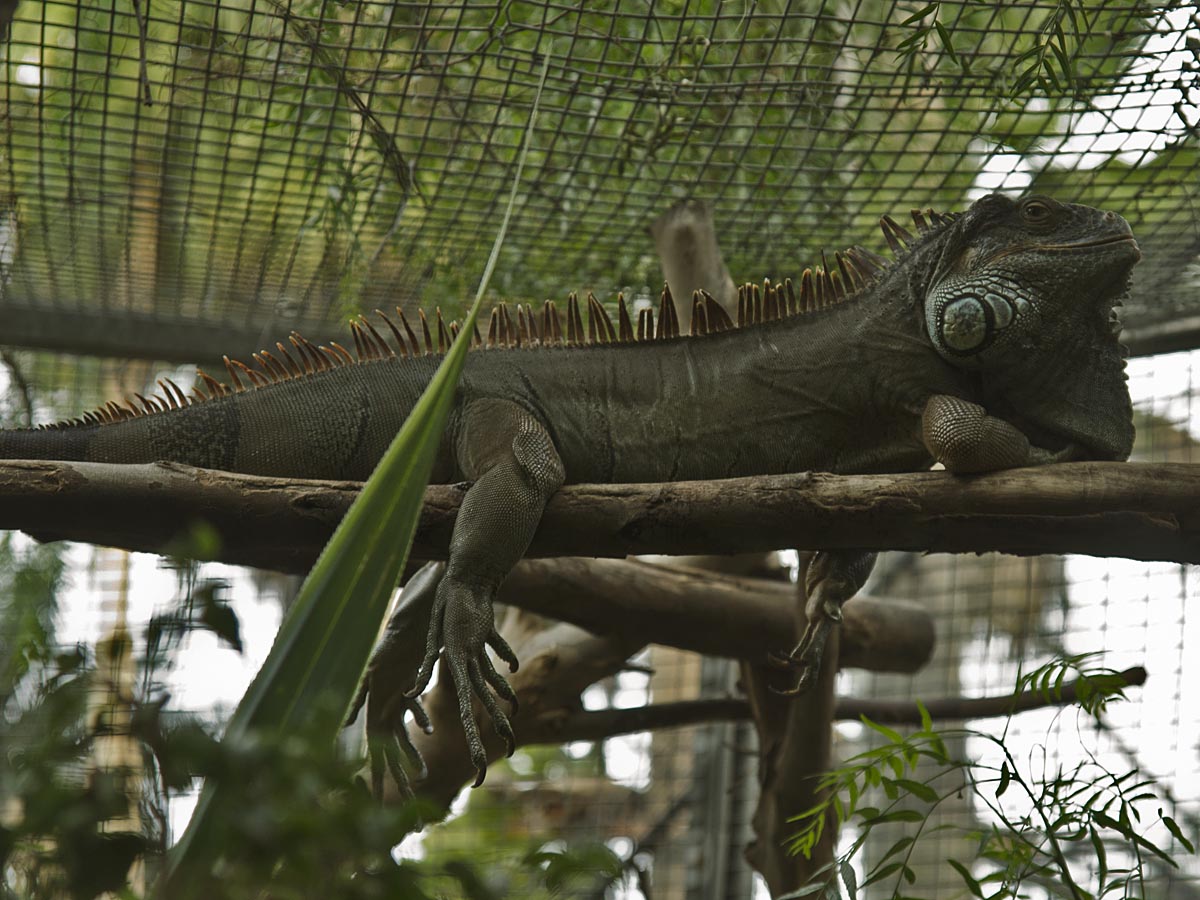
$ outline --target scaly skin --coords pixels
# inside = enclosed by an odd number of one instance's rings
[[[516,658],[494,629],[491,602],[502,580],[526,550],[548,499],[563,482],[655,482],[816,470],[851,474],[920,470],[939,460],[951,471],[969,473],[1076,458],[1125,459],[1132,448],[1133,428],[1122,353],[1108,318],[1140,256],[1125,221],[1110,213],[1036,197],[1017,202],[993,194],[914,240],[902,257],[852,299],[807,314],[701,337],[636,343],[476,352],[469,356],[433,475],[435,483],[471,481],[453,535],[446,575],[439,584],[428,645],[415,693],[426,687],[440,648],[458,693],[464,728],[481,783],[486,759],[472,707],[472,694],[479,697],[512,751],[512,731],[496,697],[516,699],[485,653],[488,644],[515,670]],[[172,410],[110,424],[0,433],[0,457],[80,459],[124,464],[166,460],[245,473],[310,478],[367,478],[437,366],[436,356],[363,361]],[[800,688],[818,663],[824,636],[871,569],[866,554],[819,554],[809,579],[811,617],[804,638],[789,659],[801,670]]]

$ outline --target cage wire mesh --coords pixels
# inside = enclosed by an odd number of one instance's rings
[[[882,214],[915,206],[957,209],[990,187],[1037,190],[1123,212],[1154,263],[1141,276],[1156,298],[1130,317],[1143,330],[1193,311],[1195,276],[1179,277],[1198,249],[1191,204],[1195,151],[1195,8],[1107,2],[1088,4],[1061,90],[1009,98],[1025,68],[1055,58],[1048,46],[1068,4],[939,4],[935,13],[949,43],[906,20],[916,3],[635,3],[590,7],[539,3],[128,2],[106,4],[22,3],[11,28],[5,72],[8,285],[2,302],[6,334],[50,341],[49,313],[89,323],[87,350],[102,351],[136,325],[149,355],[228,352],[242,347],[187,346],[189,325],[192,337],[257,342],[265,329],[341,319],[350,311],[419,300],[457,306],[479,273],[504,200],[545,53],[551,63],[528,172],[494,288],[501,296],[539,299],[591,288],[601,297],[659,282],[657,262],[641,235],[672,200],[694,196],[711,202],[729,267],[740,280],[789,276],[823,251],[856,242],[879,246],[873,223]]]
[[[737,280],[792,276],[826,251],[857,243],[879,249],[877,217],[915,207],[957,210],[989,190],[1036,191],[1118,211],[1130,221],[1145,254],[1125,317],[1135,355],[1200,345],[1200,216],[1196,215],[1200,16],[1195,4],[1094,3],[686,2],[583,4],[157,0],[48,3],[19,3],[4,52],[0,219],[0,337],[7,346],[11,420],[54,421],[163,374],[165,365],[247,353],[297,327],[326,335],[357,310],[439,304],[453,312],[472,291],[500,217],[545,56],[550,60],[528,167],[492,291],[499,297],[537,301],[573,290],[650,295],[662,279],[647,227],[677,199],[707,200],[729,269]],[[917,598],[938,611],[938,656],[914,678],[844,673],[842,693],[880,697],[983,695],[1009,689],[1017,669],[1057,654],[1108,649],[1112,666],[1147,664],[1151,680],[1091,738],[1105,757],[1163,777],[1173,813],[1195,836],[1199,821],[1200,698],[1196,697],[1194,575],[1187,567],[1081,560],[888,556],[871,590]],[[741,897],[757,891],[741,855],[754,796],[753,734],[746,726],[715,725],[562,748],[528,748],[471,798],[466,813],[401,850],[427,856],[467,848],[500,866],[516,844],[605,842],[631,863],[614,896],[640,897],[644,869],[660,897]],[[1132,360],[1141,459],[1190,460],[1197,430],[1192,379],[1195,353]],[[629,673],[589,694],[588,704],[627,704],[729,690],[728,671],[706,674],[698,657],[654,649],[652,679]],[[915,888],[939,896],[962,887],[941,861],[970,851],[943,837],[924,845]],[[1036,713],[1014,725],[1028,747],[1069,745],[1075,719]],[[1196,864],[1153,872],[1155,897],[1196,896]],[[987,812],[967,800],[946,809],[944,822],[987,823]],[[866,736],[854,724],[840,727],[839,755],[849,755]],[[132,568],[130,595],[155,567],[142,559]],[[89,616],[85,592],[71,615]]]

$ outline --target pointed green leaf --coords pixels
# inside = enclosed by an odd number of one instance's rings
[[[539,84],[507,207],[473,304],[458,335],[407,420],[311,570],[281,627],[270,653],[230,720],[224,741],[246,741],[256,734],[284,735],[302,732],[333,742],[342,725],[361,678],[407,556],[423,504],[424,492],[454,399],[455,389],[474,331],[474,325],[506,233],[528,149],[541,88]],[[195,887],[183,873],[211,871],[221,852],[222,818],[235,813],[238,797],[229,796],[221,782],[206,782],[186,832],[167,858],[172,896],[193,896]],[[549,62],[548,55],[541,75],[544,84]]]
[[[1102,884],[1107,877],[1108,871],[1106,848],[1103,841],[1094,827],[1089,825],[1088,829],[1090,838],[1097,861],[1097,881]]]
[[[927,17],[930,13],[935,11],[938,7],[940,3],[932,2],[909,16],[900,23],[902,27],[908,26]]]
[[[939,36],[945,53],[957,66],[958,58],[953,48],[949,32],[946,29],[940,22],[935,22],[934,26]]]
[[[857,878],[853,867],[848,860],[844,860],[840,866],[840,873],[848,894],[849,900],[857,900],[858,892]]]
[[[947,863],[958,873],[965,883],[969,891],[976,897],[983,898],[983,892],[978,880],[973,877],[968,869],[962,864],[956,860],[952,859],[946,859]]]
[[[880,857],[879,862],[881,864],[885,862],[891,857],[903,851],[915,841],[914,836],[906,836],[899,839]]]
[[[903,737],[899,732],[884,725],[874,722],[864,715],[859,717],[864,725],[887,738],[892,744],[903,744],[905,741]]]
[[[928,784],[909,779],[898,779],[896,783],[901,789],[906,791],[923,801],[930,804],[937,803],[940,798],[936,791],[931,787]]]
[[[1164,824],[1175,839],[1186,849],[1189,854],[1195,854],[1196,850],[1194,845],[1183,833],[1176,821],[1171,816],[1162,816],[1160,811],[1160,816]]]
[[[780,897],[779,900],[799,900],[799,898],[808,897],[819,893],[825,889],[826,883],[821,881],[809,883]]]
[[[883,866],[869,873],[865,879],[862,886],[865,887],[882,880],[899,871],[903,868],[904,864],[901,862],[894,862]]]
[[[922,731],[930,733],[933,731],[933,725],[932,718],[928,710],[921,700],[917,698],[916,703],[921,720],[921,725]]]

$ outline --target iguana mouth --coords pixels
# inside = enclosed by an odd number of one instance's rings
[[[1136,254],[1136,261],[1141,259],[1141,250],[1131,233],[1113,235],[1099,239],[1067,243],[1053,244],[1027,244],[1011,247],[998,253],[991,257],[992,262],[1017,254],[1026,253],[1032,251],[1057,252],[1066,252],[1095,249],[1093,248],[1128,243]]]
[[[1067,251],[1127,242],[1137,249],[1140,257],[1140,249],[1132,234],[1121,234],[1099,239],[1061,244],[1048,244],[1036,245],[1035,249],[1051,251]]]

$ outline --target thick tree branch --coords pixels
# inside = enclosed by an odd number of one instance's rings
[[[1200,563],[1200,466],[1179,464],[1072,463],[961,478],[943,472],[850,476],[817,473],[654,485],[575,485],[564,488],[550,501],[529,556],[725,553],[759,551],[781,546],[970,552],[996,550],[1018,554],[1069,553]],[[356,494],[358,485],[242,476],[167,464],[124,466],[78,463],[8,461],[0,465],[0,528],[21,529],[43,539],[73,539],[161,553],[191,522],[206,520],[222,539],[214,559],[288,571],[306,571]],[[453,486],[431,486],[413,552],[416,558],[443,558],[463,491]]]
[[[751,705],[742,698],[712,698],[649,705],[633,708],[574,712],[557,720],[554,742],[595,741],[634,732],[689,726],[718,721],[737,721],[751,718]],[[1078,699],[1077,683],[1071,682],[1063,685],[1061,696],[1049,699],[1034,691],[1025,691],[1015,698],[1010,694],[977,698],[952,697],[931,699],[924,704],[935,722],[999,717],[1043,708],[1072,705]],[[837,699],[833,713],[833,719],[856,721],[863,715],[880,724],[920,726],[920,712],[915,702],[878,700],[843,697]],[[1139,686],[1145,683],[1147,673],[1143,667],[1132,667],[1119,673],[1129,686]]]
[[[596,634],[621,636],[708,654],[761,662],[770,650],[787,651],[794,643],[793,629],[797,587],[788,583],[629,560],[566,558],[522,561],[503,584],[499,601],[582,627]],[[841,665],[879,671],[914,673],[926,663],[935,643],[933,620],[924,608],[910,601],[859,596],[845,606],[841,643]]]

